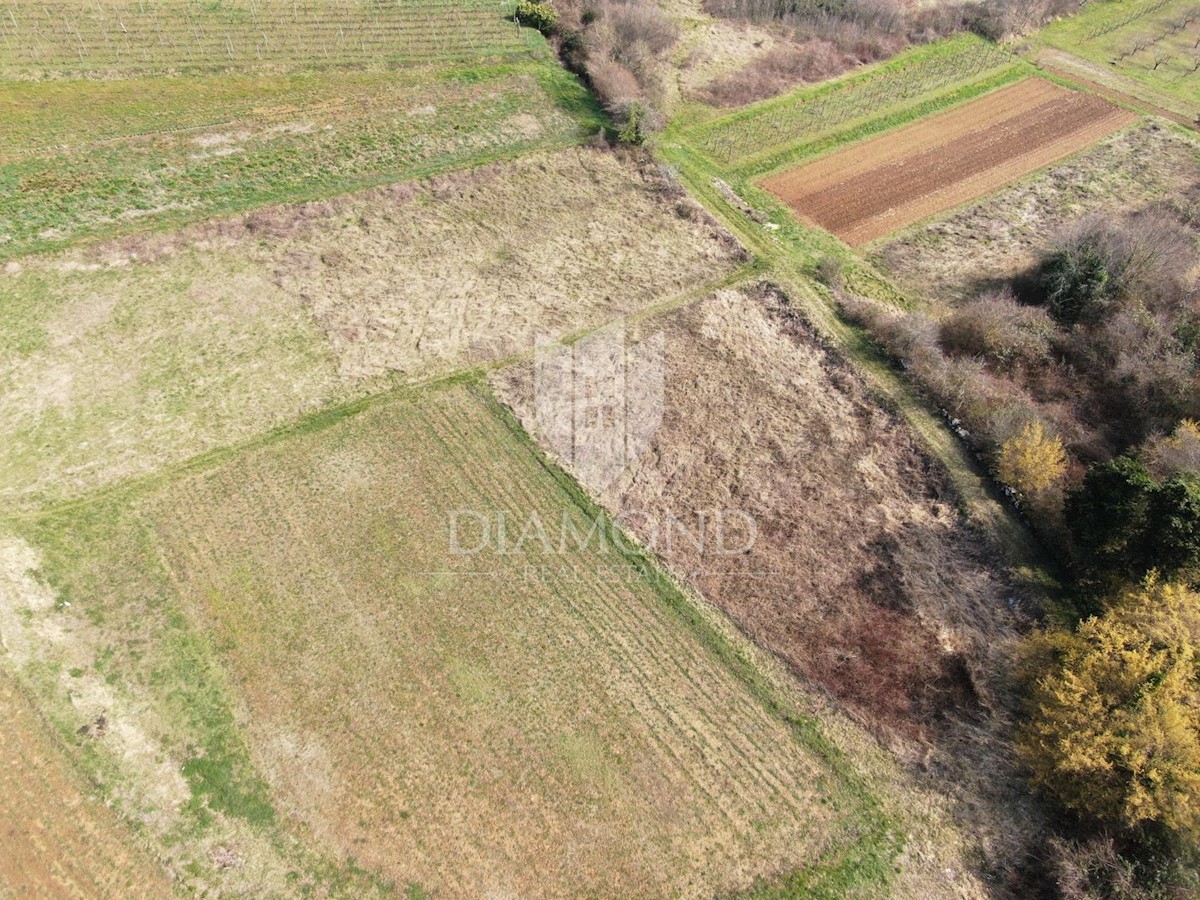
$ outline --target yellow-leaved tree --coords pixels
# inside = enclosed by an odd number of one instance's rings
[[[1034,781],[1068,807],[1100,821],[1133,829],[1152,822],[1193,839],[1200,837],[1200,595],[1183,586],[1162,583],[1153,576],[1141,588],[1117,599],[1103,616],[1086,620],[1073,632],[1044,633],[1029,639],[1024,667],[1028,685],[1028,718],[1018,734],[1018,752],[1033,774]]]
[[[1062,441],[1056,436],[1048,435],[1041,422],[1033,422],[1025,425],[1021,431],[1001,446],[997,460],[997,474],[1000,480],[1024,496],[1035,497],[1041,495],[1059,483],[1067,469],[1067,457]]]

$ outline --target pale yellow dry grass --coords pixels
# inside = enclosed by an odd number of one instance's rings
[[[656,304],[732,269],[736,252],[710,222],[696,218],[650,174],[605,152],[573,150],[532,156],[470,172],[297,206],[280,206],[163,235],[132,238],[62,254],[24,258],[0,270],[0,500],[11,504],[69,497],[124,477],[141,475],[217,447],[228,446],[319,408],[401,381],[425,379],[529,350],[538,334],[557,336]]]

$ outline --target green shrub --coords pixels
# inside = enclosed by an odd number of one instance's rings
[[[624,114],[624,123],[618,133],[618,138],[621,143],[635,146],[644,144],[649,132],[648,117],[648,110],[641,101],[632,101],[626,108]]]
[[[1087,473],[1081,486],[1068,497],[1065,507],[1066,522],[1084,566],[1091,576],[1104,579],[1138,580],[1145,571],[1142,547],[1149,520],[1151,499],[1156,486],[1155,481],[1139,460],[1123,455],[1108,462],[1093,465]]]
[[[1052,315],[1061,325],[1070,326],[1083,322],[1094,322],[1100,320],[1114,298],[1116,285],[1107,255],[1097,241],[1086,238],[1076,243],[1059,249],[1047,260],[1041,275],[1041,283]]]
[[[515,17],[521,25],[534,28],[544,34],[548,35],[552,32],[557,21],[557,13],[549,4],[535,0],[519,0],[516,10]]]
[[[1160,485],[1139,460],[1126,456],[1092,466],[1079,489],[1071,494],[1066,503],[1066,520],[1088,578],[1106,589],[1115,581],[1137,582],[1154,570],[1169,578],[1197,579],[1200,575],[1200,477],[1193,473],[1177,474]]]
[[[1200,476],[1188,473],[1174,476],[1157,488],[1152,496],[1149,511],[1149,527],[1146,540],[1148,562],[1166,576],[1195,580],[1200,579]]]

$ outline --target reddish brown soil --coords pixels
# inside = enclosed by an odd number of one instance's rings
[[[1064,89],[1040,79],[1028,79],[958,108],[838,152],[813,163],[768,179],[763,184],[803,217],[856,247],[927,217],[983,195],[1074,152],[1134,121],[1137,116],[1097,97]]]
[[[148,857],[136,845],[134,837],[98,799],[88,796],[37,714],[6,673],[0,673],[0,714],[5,724],[0,729],[0,895],[60,897],[130,898],[170,897],[170,886]]]

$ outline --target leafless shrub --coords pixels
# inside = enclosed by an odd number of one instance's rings
[[[1020,366],[1031,366],[1045,361],[1050,348],[1050,337],[1054,330],[1054,324],[1044,309],[1020,305],[1009,289],[987,294],[957,310],[940,324],[940,337],[943,348],[955,356],[978,356],[1004,370]]]
[[[1184,420],[1171,435],[1156,434],[1146,441],[1139,455],[1147,467],[1158,479],[1164,481],[1177,474],[1192,473],[1200,474],[1200,425],[1191,420]]]
[[[556,38],[560,54],[569,67],[586,77],[598,97],[618,124],[626,125],[630,110],[637,109],[640,130],[657,130],[663,119],[658,112],[666,97],[663,55],[679,40],[679,27],[656,6],[618,0],[554,0],[560,17]]]
[[[811,40],[799,45],[784,44],[773,48],[741,70],[714,80],[703,92],[704,99],[719,106],[739,106],[781,93],[801,82],[819,81],[841,74],[854,64],[853,58],[839,50],[835,44],[826,40]]]
[[[1138,292],[1152,307],[1166,300],[1168,307],[1175,298],[1187,292],[1185,283],[1190,271],[1197,261],[1195,237],[1171,211],[1155,204],[1135,215],[1122,229],[1123,239],[1121,245],[1124,255],[1122,269],[1126,290]]]
[[[864,327],[889,354],[908,368],[927,370],[944,365],[945,359],[939,346],[937,324],[926,316],[890,309],[874,301],[850,295],[838,297],[838,308],[847,320]]]
[[[594,92],[608,111],[613,114],[630,102],[642,96],[642,89],[636,77],[621,63],[606,57],[601,57],[589,65],[588,71]]]
[[[844,266],[842,260],[835,256],[830,255],[822,258],[818,264],[816,272],[818,279],[833,291],[840,291],[844,288],[845,282]]]
[[[1030,401],[1010,383],[989,372],[982,359],[975,357],[946,357],[939,343],[939,325],[926,316],[888,309],[873,301],[855,297],[840,297],[838,303],[843,317],[865,328],[889,355],[900,361],[931,398],[949,414],[963,423],[965,435],[980,449],[990,450],[1038,416]]]
[[[629,2],[608,2],[597,7],[599,17],[611,26],[614,42],[614,51],[619,54],[640,44],[654,54],[661,54],[672,48],[680,37],[679,27],[655,5]]]

